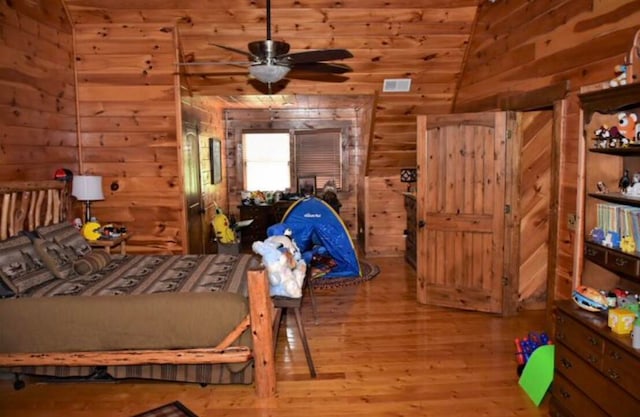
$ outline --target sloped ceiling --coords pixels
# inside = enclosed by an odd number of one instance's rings
[[[293,52],[312,49],[343,48],[352,52],[355,57],[343,62],[354,68],[347,81],[338,83],[322,82],[321,78],[305,80],[291,79],[284,89],[266,97],[251,84],[243,68],[227,65],[212,65],[180,67],[192,94],[217,97],[225,107],[274,107],[283,106],[307,108],[352,107],[375,102],[373,133],[369,139],[367,175],[382,175],[397,172],[397,166],[415,166],[415,116],[419,114],[450,112],[476,13],[480,0],[272,0],[272,39],[288,41]],[[177,59],[216,62],[245,60],[245,56],[210,45],[216,43],[246,51],[248,42],[266,39],[266,0],[63,0],[75,28],[95,25],[165,25],[177,28]],[[383,80],[388,78],[411,78],[412,84],[410,93],[382,93]]]

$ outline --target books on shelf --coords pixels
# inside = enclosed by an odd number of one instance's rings
[[[618,233],[621,238],[627,236],[632,237],[637,246],[640,242],[640,208],[618,204],[600,203],[597,206],[597,227],[604,231],[605,235],[610,232]]]

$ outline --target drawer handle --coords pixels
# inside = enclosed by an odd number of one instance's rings
[[[624,266],[629,262],[625,259],[621,258],[616,258],[615,260],[615,264],[619,266]]]
[[[563,332],[558,331],[556,337],[556,339],[560,341],[564,341],[565,340],[565,336]]]
[[[588,357],[588,362],[592,364],[595,364],[598,360],[598,358],[591,354],[589,354]]]
[[[613,351],[610,353],[610,357],[616,360],[618,360],[623,359],[618,351]]]
[[[589,256],[593,256],[597,255],[598,252],[595,249],[589,248],[586,249],[586,254]]]
[[[565,399],[569,399],[571,397],[570,393],[564,390],[561,390],[561,396]]]
[[[564,358],[562,358],[560,362],[566,369],[568,369],[572,368],[572,364],[568,359]]]
[[[599,339],[596,338],[592,336],[589,336],[588,339],[589,343],[594,346],[598,345],[600,343]]]
[[[614,380],[618,380],[620,378],[619,374],[612,369],[608,369],[607,373],[610,378]]]

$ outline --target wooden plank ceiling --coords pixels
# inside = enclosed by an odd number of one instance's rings
[[[367,175],[396,174],[398,166],[415,166],[415,115],[427,113],[447,113],[451,111],[478,5],[481,0],[273,0],[271,5],[272,39],[285,41],[290,44],[292,52],[316,49],[341,48],[349,50],[355,57],[341,62],[353,68],[345,82],[324,82],[322,76],[312,76],[307,79],[290,79],[284,88],[269,95],[255,88],[248,76],[246,68],[225,64],[177,67],[186,77],[188,87],[194,95],[215,97],[225,108],[276,108],[284,106],[303,109],[358,107],[375,104],[372,136],[368,138]],[[107,31],[135,27],[145,28],[139,37],[122,48],[138,48],[150,62],[160,59],[148,46],[154,41],[147,28],[176,27],[178,51],[172,53],[181,61],[214,62],[247,61],[244,55],[210,45],[215,43],[246,51],[248,42],[266,39],[266,0],[61,0],[70,14],[74,26],[81,30],[99,25]],[[409,93],[382,93],[383,79],[410,78],[412,85]],[[118,45],[113,44],[113,57],[117,64]],[[168,51],[157,51],[165,60]]]

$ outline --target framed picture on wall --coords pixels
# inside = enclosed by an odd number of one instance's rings
[[[209,138],[209,144],[211,171],[211,183],[216,184],[220,183],[222,179],[221,154],[221,140],[214,138]]]
[[[315,195],[316,191],[316,176],[302,176],[298,178],[298,195]]]

